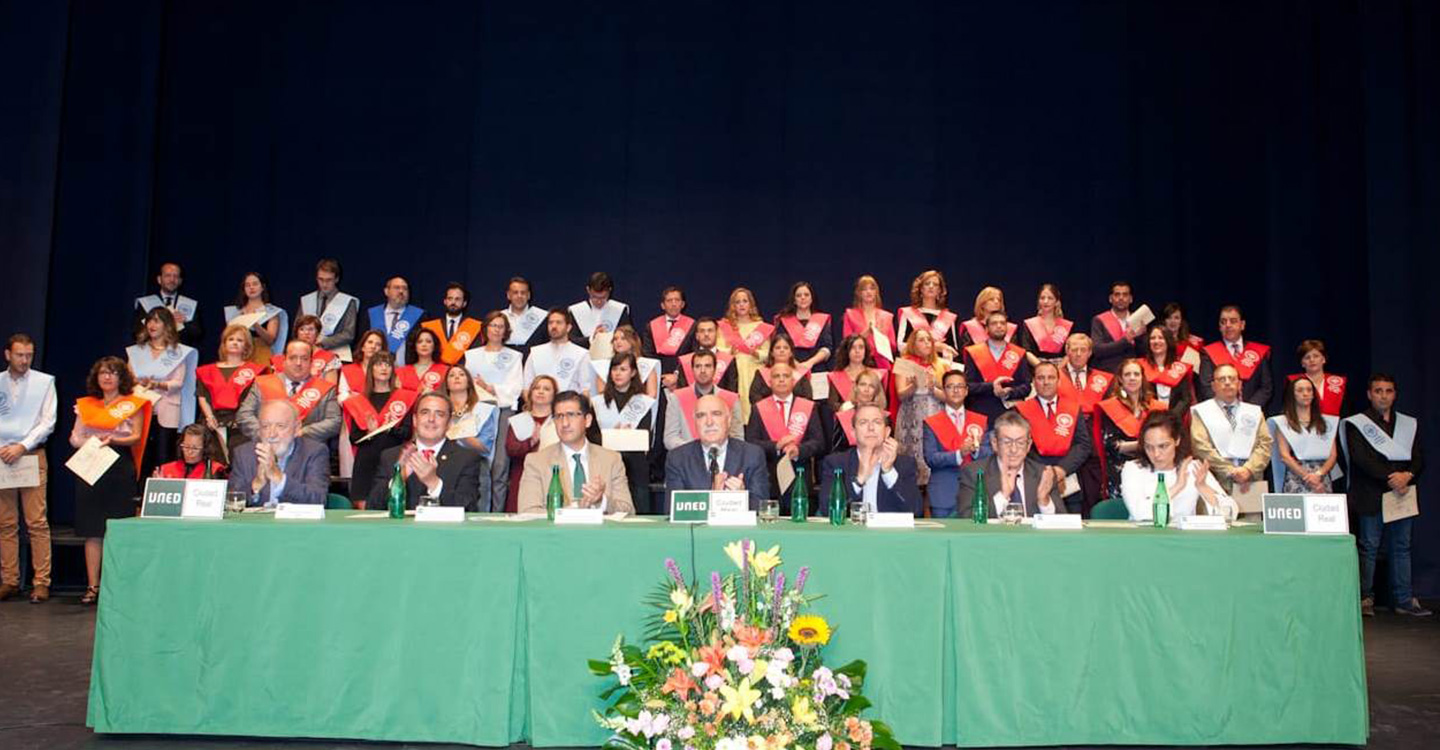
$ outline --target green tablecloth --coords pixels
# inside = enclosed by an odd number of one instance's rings
[[[1368,723],[1354,546],[1349,537],[1265,537],[1252,528],[1219,533],[1103,528],[1058,533],[947,521],[945,528],[887,531],[783,523],[751,529],[672,526],[666,523],[608,523],[602,527],[555,527],[543,522],[473,521],[460,526],[424,525],[333,512],[324,522],[280,522],[262,515],[215,522],[130,519],[111,523],[107,538],[88,721],[99,732],[217,734],[565,746],[598,745],[606,735],[590,719],[602,681],[587,673],[586,658],[603,658],[617,632],[638,638],[644,613],[638,603],[663,576],[662,560],[674,556],[686,572],[728,569],[722,545],[741,536],[781,546],[788,574],[811,565],[809,590],[827,595],[815,606],[837,629],[827,654],[837,664],[859,656],[871,665],[866,691],[906,745],[1365,743]]]

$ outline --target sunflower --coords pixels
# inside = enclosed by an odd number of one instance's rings
[[[831,635],[831,630],[825,619],[817,615],[802,615],[793,620],[788,630],[789,638],[802,646],[823,645],[827,644]]]

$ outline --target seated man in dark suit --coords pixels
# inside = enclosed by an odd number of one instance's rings
[[[988,517],[995,519],[1009,502],[1022,502],[1025,516],[1065,512],[1052,498],[1054,474],[1037,459],[1029,455],[1031,444],[1030,426],[1026,419],[1014,410],[1007,410],[994,419],[990,439],[995,454],[983,461],[973,461],[962,468],[957,499],[958,515],[962,518],[971,517],[973,497],[979,472],[983,470],[988,502]]]
[[[745,430],[746,441],[761,448],[768,462],[770,480],[780,498],[782,515],[791,515],[790,498],[795,483],[788,487],[779,487],[778,467],[781,461],[789,461],[794,468],[810,467],[812,459],[823,452],[827,443],[824,438],[822,422],[815,409],[815,402],[794,394],[795,380],[793,367],[785,363],[777,363],[771,367],[771,394],[753,403],[750,417]],[[807,515],[815,509],[808,508]]]
[[[887,412],[876,404],[863,404],[855,409],[853,424],[857,447],[825,457],[819,478],[823,495],[823,507],[829,507],[833,487],[830,479],[838,469],[843,472],[847,494],[845,502],[864,500],[868,512],[918,512],[921,504],[914,458],[898,453],[898,442],[892,437]]]
[[[248,493],[247,505],[254,507],[271,506],[280,502],[323,505],[327,499],[329,480],[329,451],[322,442],[301,436],[299,410],[288,400],[266,401],[260,408],[256,440],[236,447],[230,472],[228,490]]]
[[[670,494],[677,490],[748,490],[750,494],[750,508],[758,511],[760,501],[771,497],[769,476],[763,452],[758,447],[730,437],[731,409],[724,399],[711,393],[696,401],[694,415],[699,435],[697,439],[682,445],[668,452],[666,458],[665,504],[667,508]]]
[[[418,397],[412,408],[413,440],[382,452],[367,502],[367,508],[381,510],[388,508],[389,486],[396,464],[400,464],[406,490],[406,509],[412,509],[424,503],[462,507],[472,511],[478,508],[482,457],[479,453],[457,442],[446,438],[452,408],[448,395],[432,390]]]

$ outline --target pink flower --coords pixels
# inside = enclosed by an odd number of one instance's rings
[[[827,733],[819,737],[816,742],[816,750],[832,750],[833,740],[831,736]]]

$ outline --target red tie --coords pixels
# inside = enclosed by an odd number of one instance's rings
[[[1044,406],[1046,417],[1049,422],[1054,423],[1054,410],[1052,402],[1042,402]]]
[[[776,396],[775,401],[782,415],[782,419],[788,424],[788,415],[786,412],[786,402],[780,398]]]
[[[428,461],[432,459],[434,454],[434,449],[423,449],[422,452],[423,457]]]

